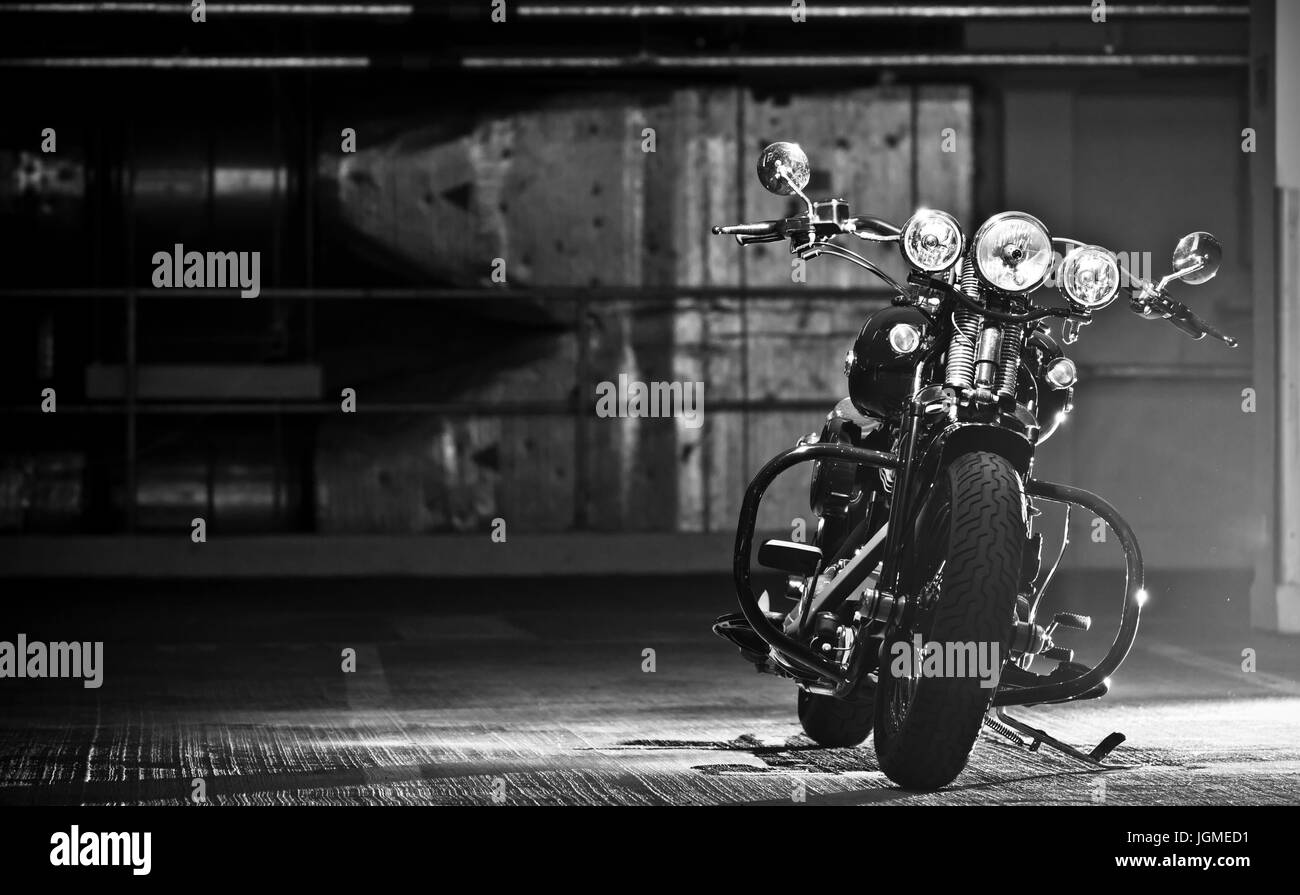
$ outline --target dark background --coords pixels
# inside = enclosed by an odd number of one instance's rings
[[[1073,351],[1084,370],[1076,415],[1040,456],[1042,473],[1120,496],[1155,565],[1244,569],[1260,530],[1250,513],[1250,463],[1251,421],[1239,411],[1251,354],[1248,246],[1246,17],[1237,14],[1124,22],[916,19],[822,23],[736,17],[691,20],[539,19],[511,10],[504,25],[486,22],[488,4],[427,4],[408,17],[212,14],[200,25],[182,15],[4,16],[3,53],[20,59],[63,60],[63,68],[9,68],[0,148],[0,244],[4,244],[6,309],[0,382],[6,413],[0,520],[4,534],[184,534],[199,515],[214,534],[435,536],[486,531],[499,516],[513,533],[729,532],[744,483],[762,460],[810,429],[843,390],[839,359],[880,292],[847,269],[814,263],[806,286],[792,286],[783,246],[740,250],[707,234],[707,225],[781,215],[787,205],[761,191],[751,175],[758,148],[774,139],[802,140],[814,163],[813,191],[901,221],[919,203],[952,209],[968,228],[1008,206],[1040,215],[1054,232],[1150,255],[1157,277],[1180,234],[1208,228],[1227,246],[1220,278],[1186,297],[1197,310],[1246,341],[1235,355],[1110,309]],[[708,424],[694,433],[664,421],[595,420],[594,384],[623,372],[642,378],[704,380]],[[151,256],[178,243],[192,250],[262,252],[262,297],[153,290]],[[308,59],[309,70],[75,68],[106,57]],[[945,53],[1160,55],[1159,64],[929,65]],[[774,493],[764,525],[776,530],[807,511],[799,482]],[[736,59],[773,52],[801,54],[797,64],[737,68]],[[564,61],[574,55],[634,59],[611,71]],[[895,65],[841,65],[844,55],[898,54]],[[57,388],[58,416],[32,415],[46,386]],[[58,154],[40,153],[41,128],[57,129]],[[341,414],[339,393],[356,389],[359,414]],[[357,153],[341,153],[341,128],[357,130]],[[488,279],[496,257],[507,262],[507,286]],[[526,564],[522,551],[500,550],[490,562]],[[656,153],[641,152],[642,128],[656,129]],[[311,560],[286,558],[285,571],[312,572]],[[939,149],[951,126],[958,152]]]

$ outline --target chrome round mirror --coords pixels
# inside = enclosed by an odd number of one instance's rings
[[[757,172],[760,183],[770,192],[781,196],[793,195],[803,190],[810,178],[810,168],[807,156],[798,144],[787,142],[777,142],[769,145],[761,152],[757,165]]]
[[[1216,275],[1221,262],[1222,246],[1214,236],[1204,231],[1195,231],[1183,237],[1175,248],[1172,259],[1174,275],[1186,283],[1194,285],[1206,282]]]

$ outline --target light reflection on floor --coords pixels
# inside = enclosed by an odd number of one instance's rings
[[[394,605],[346,598],[324,610],[249,600],[195,606],[175,601],[167,610],[85,610],[76,624],[105,630],[106,684],[97,692],[53,682],[0,688],[0,803],[181,803],[190,799],[193,779],[204,779],[208,800],[218,804],[818,804],[904,804],[1067,803],[1077,804],[1300,803],[1300,658],[1297,641],[1180,616],[1148,624],[1107,699],[1069,706],[1014,710],[1012,714],[1086,750],[1115,729],[1129,738],[1110,758],[1128,768],[1101,773],[1044,748],[1032,753],[986,732],[963,775],[943,792],[923,794],[899,791],[878,770],[871,745],[849,750],[820,750],[801,735],[794,714],[794,690],[782,680],[755,674],[707,630],[709,618],[726,601],[678,590],[676,598],[590,610],[590,595],[578,595],[573,606],[528,601],[490,611],[454,601]],[[1236,658],[1247,641],[1256,654],[1257,671],[1245,672]],[[35,638],[60,622],[35,616],[23,622]],[[342,649],[356,649],[357,672],[340,671]],[[644,649],[655,649],[655,672],[643,671]]]

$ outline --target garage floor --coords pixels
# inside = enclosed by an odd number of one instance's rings
[[[964,774],[942,793],[918,794],[898,790],[878,771],[870,741],[857,750],[820,750],[799,734],[791,684],[753,671],[708,630],[711,618],[733,606],[725,578],[485,582],[351,582],[117,586],[55,584],[6,585],[7,620],[0,639],[105,639],[104,686],[92,691],[73,681],[0,680],[0,804],[179,803],[190,800],[201,777],[207,800],[219,804],[606,804],[830,803],[835,804],[1005,803],[1300,803],[1300,641],[1252,631],[1245,622],[1247,580],[1242,576],[1152,575],[1152,597],[1135,650],[1104,700],[1065,707],[1019,710],[1018,716],[1086,748],[1116,729],[1129,737],[1110,759],[1126,768],[1099,773],[1048,752],[1028,753],[990,734],[982,737]],[[1059,583],[1064,605],[1095,613],[1095,640],[1109,640],[1101,609],[1118,604],[1117,579],[1096,575],[1064,575]],[[355,650],[356,672],[341,671],[344,649]],[[1241,670],[1245,649],[1255,650],[1256,672]],[[643,671],[645,649],[654,649],[654,672]]]

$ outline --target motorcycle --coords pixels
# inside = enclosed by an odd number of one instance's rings
[[[804,211],[791,218],[712,228],[744,245],[787,240],[798,258],[837,257],[875,274],[894,293],[890,305],[871,314],[844,359],[848,396],[831,409],[822,428],[768,461],[750,482],[743,498],[734,551],[734,581],[741,612],[721,616],[713,627],[759,669],[797,683],[797,713],[805,734],[822,747],[857,747],[872,733],[879,766],[889,779],[908,789],[933,790],[951,783],[963,770],[982,727],[1034,751],[1042,744],[1096,767],[1125,739],[1114,732],[1087,753],[1007,714],[1007,707],[1065,703],[1102,697],[1134,641],[1146,593],[1140,547],[1130,526],[1108,502],[1086,490],[1033,477],[1034,454],[1071,412],[1078,370],[1065,351],[1095,315],[1126,292],[1132,309],[1147,319],[1163,318],[1194,339],[1214,338],[1233,348],[1238,343],[1203,320],[1167,292],[1172,283],[1202,284],[1217,274],[1223,249],[1210,233],[1195,231],[1177,242],[1170,273],[1155,284],[1133,273],[1106,247],[1052,236],[1040,219],[1018,210],[994,214],[969,239],[953,215],[921,208],[900,226],[871,215],[852,215],[844,199],[814,201],[806,195],[810,161],[797,143],[768,145],[758,159],[758,177],[768,192],[800,200]],[[1067,545],[1070,507],[1079,507],[1104,521],[1124,549],[1126,584],[1115,640],[1096,666],[1078,663],[1063,640],[1092,626],[1088,615],[1059,611],[1049,622],[1037,614]],[[811,462],[810,505],[818,520],[811,544],[771,539],[758,548],[758,564],[785,573],[789,611],[773,610],[768,592],[755,596],[750,574],[755,527],[763,494],[780,473]],[[897,243],[911,273],[901,284],[866,257],[834,241],[842,236],[878,244]],[[1065,529],[1055,561],[1044,571],[1042,534],[1033,529],[1045,503],[1064,504]],[[1030,297],[1051,277],[1066,299],[1065,307],[1036,306]],[[1055,665],[1047,674],[1030,669],[1036,658]],[[1050,332],[1050,320],[1060,321],[1060,339]]]

